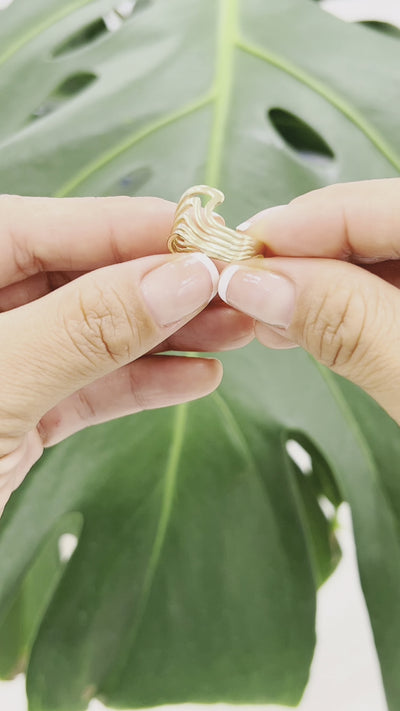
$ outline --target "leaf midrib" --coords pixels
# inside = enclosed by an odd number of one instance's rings
[[[162,551],[171,515],[179,464],[183,447],[185,431],[187,424],[188,403],[175,407],[175,419],[172,430],[173,434],[164,479],[164,492],[161,504],[160,516],[145,575],[138,607],[135,614],[135,621],[126,648],[134,645],[142,621],[144,617],[151,589]],[[235,24],[231,12],[237,8],[237,0],[220,0],[220,29],[219,33],[220,49],[217,65],[216,80],[216,87],[220,86],[223,76],[222,69],[229,69],[228,65],[231,60],[230,41],[232,28]],[[220,134],[226,119],[228,96],[224,96],[216,109],[213,137],[209,148],[220,141]],[[254,466],[255,466],[246,442],[241,438],[240,443],[242,451],[246,457],[250,456]],[[206,99],[211,101],[211,97],[206,97],[200,101],[202,107]],[[224,31],[225,27],[224,20],[228,20],[227,26],[228,32]],[[183,115],[188,115],[187,107]],[[147,136],[150,132],[143,129]]]
[[[144,576],[140,594],[134,614],[134,618],[131,626],[127,628],[126,634],[121,642],[119,653],[119,665],[114,658],[110,670],[99,681],[99,685],[96,689],[97,694],[106,684],[107,688],[118,682],[119,674],[123,668],[125,659],[129,656],[129,651],[135,644],[140,628],[141,623],[144,618],[154,579],[161,555],[171,515],[176,485],[176,481],[182,452],[187,421],[187,415],[188,403],[175,407],[171,441],[168,453],[163,483],[164,485],[158,521]]]
[[[234,53],[236,45],[238,10],[238,0],[221,0],[218,27],[216,69],[214,85],[212,92],[215,104],[213,125],[210,138],[206,171],[206,183],[213,186],[219,186],[220,174],[224,144],[224,137],[229,111],[230,100],[234,76],[233,68],[234,62]]]
[[[185,430],[187,425],[187,416],[188,404],[183,404],[175,408],[175,417],[172,429],[173,433],[166,467],[164,481],[164,491],[161,504],[159,520],[146,571],[143,583],[140,601],[136,614],[136,618],[133,633],[135,637],[146,608],[153,581],[159,562],[171,514],[176,484],[178,470],[183,447]]]
[[[175,418],[172,428],[172,438],[164,479],[164,490],[161,503],[159,518],[145,573],[139,601],[135,613],[135,618],[130,632],[123,646],[127,653],[135,644],[141,623],[144,618],[154,579],[162,553],[171,515],[179,465],[184,442],[184,435],[187,425],[188,403],[175,407]],[[180,112],[179,117],[185,116],[192,112],[197,105],[204,106],[212,97],[206,98],[194,103],[192,107],[184,109]],[[215,136],[217,139],[220,128],[220,124],[223,120],[224,107],[221,107],[221,115],[217,112]],[[158,128],[156,123],[153,128],[142,128],[142,134],[146,136]],[[108,683],[113,682],[117,674],[115,667],[108,678]],[[221,5],[224,10],[231,4],[231,0],[221,0]],[[124,145],[132,146],[133,137],[124,140]],[[122,144],[120,144],[118,153],[122,153]],[[217,71],[217,82],[221,78]],[[104,165],[104,157],[99,159]],[[66,185],[62,192],[67,193]]]

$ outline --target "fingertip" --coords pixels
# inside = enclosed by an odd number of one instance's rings
[[[237,231],[244,231],[271,249],[271,255],[320,257],[347,260],[351,257],[357,262],[398,259],[400,254],[397,236],[399,230],[400,220],[397,208],[400,182],[400,178],[389,178],[328,185],[296,197],[287,205],[280,205],[261,211],[237,227]]]
[[[267,208],[258,213],[236,227],[236,231],[247,234],[263,246],[263,257],[272,257],[278,254],[284,254],[286,249],[286,244],[289,234],[289,252],[293,247],[291,237],[293,226],[293,212],[290,204],[282,204]]]
[[[265,209],[256,214],[240,224],[236,228],[237,231],[242,232],[252,232],[254,228],[265,220],[267,220],[275,216],[288,208],[288,204],[280,204]]]
[[[217,385],[218,386],[221,384],[223,376],[223,365],[221,361],[218,359],[214,358],[213,357],[212,362],[214,369]]]
[[[197,374],[198,379],[197,383],[202,387],[203,392],[203,397],[211,393],[220,385],[223,377],[223,366],[220,360],[216,358],[196,358],[197,368]],[[202,395],[197,395],[201,397]]]

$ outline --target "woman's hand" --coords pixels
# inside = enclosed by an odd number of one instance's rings
[[[256,319],[256,336],[261,343],[272,348],[289,348],[299,344],[323,364],[361,386],[400,424],[400,178],[336,185],[312,192],[295,199],[290,204],[265,210],[239,227],[264,243],[266,259],[242,265],[231,265],[224,270],[220,279],[219,294],[224,301]]]
[[[175,209],[174,204],[153,198],[55,199],[0,196],[0,514],[9,497],[41,454],[44,447],[55,443],[86,426],[141,410],[175,404],[205,395],[216,388],[221,378],[221,364],[216,360],[161,356],[154,353],[164,350],[217,350],[244,345],[253,335],[252,320],[216,301],[203,312],[217,291],[218,271],[205,255],[164,255]]]

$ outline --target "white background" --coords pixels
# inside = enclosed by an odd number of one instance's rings
[[[359,583],[351,525],[350,511],[344,504],[339,511],[340,530],[338,535],[343,551],[343,558],[336,572],[320,591],[318,596],[317,633],[318,640],[309,683],[298,711],[387,711],[370,625]],[[320,3],[328,10],[347,20],[373,19],[391,22],[400,26],[400,0],[324,0]],[[19,675],[13,682],[0,682],[0,711],[27,711],[23,674]],[[95,699],[89,706],[90,711],[100,711],[106,708]],[[265,705],[264,711],[282,711],[283,707]],[[0,0],[0,9],[9,5],[12,0]],[[226,707],[219,705],[220,711],[225,711]],[[68,545],[67,539],[64,544],[67,553]],[[186,711],[193,707],[186,705]],[[192,708],[200,711],[200,706]]]

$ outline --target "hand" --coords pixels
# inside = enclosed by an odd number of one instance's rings
[[[0,513],[13,490],[19,485],[44,448],[87,426],[141,410],[175,404],[203,396],[216,388],[221,378],[221,365],[217,360],[161,356],[153,354],[163,350],[221,350],[246,343],[253,335],[253,321],[217,301],[203,311],[217,291],[218,271],[205,255],[164,255],[175,208],[174,204],[153,198],[55,199],[1,196],[0,201],[0,393]]]
[[[265,244],[265,259],[242,265],[231,265],[224,270],[220,279],[219,294],[223,300],[257,319],[255,334],[261,343],[272,348],[289,348],[299,344],[323,364],[363,387],[400,425],[400,178],[335,185],[298,197],[289,204],[265,210],[239,227]]]

